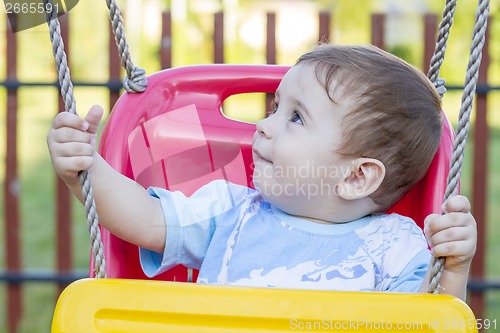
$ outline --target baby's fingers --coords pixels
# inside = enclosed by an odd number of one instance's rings
[[[443,204],[442,209],[444,213],[447,213],[456,212],[469,213],[470,211],[470,203],[468,199],[464,196],[459,195],[451,197]]]
[[[90,133],[83,131],[79,130],[69,127],[60,127],[62,128],[53,129],[49,134],[49,140],[60,143],[66,143],[73,142],[84,143],[89,144],[91,139]]]
[[[93,157],[89,156],[72,156],[68,157],[57,158],[54,162],[54,166],[59,176],[60,176],[64,179],[69,179],[77,177],[78,173],[83,170],[89,170],[93,165]]]
[[[430,229],[435,225],[435,221],[441,217],[443,215],[437,214],[431,214],[427,216],[424,221],[424,233],[426,236],[431,234],[432,233],[436,232],[437,231]]]
[[[85,118],[85,120],[89,125],[88,132],[92,134],[96,134],[98,130],[100,122],[104,113],[102,107],[98,105],[93,105],[90,109],[88,113]]]
[[[87,156],[92,157],[95,152],[94,148],[90,145],[86,143],[81,142],[77,142],[71,141],[73,142],[58,143],[56,149],[57,147],[57,155],[61,157],[83,156]]]
[[[434,248],[440,244],[458,242],[470,239],[471,233],[471,229],[464,227],[450,227],[431,234],[427,235],[427,239],[430,246]]]
[[[451,228],[458,227],[475,228],[475,220],[471,214],[467,213],[454,212],[442,215],[436,214],[432,214],[427,217],[424,222],[425,224],[424,233],[429,236],[444,230]]]
[[[86,131],[89,127],[89,123],[76,115],[72,114],[68,112],[60,112],[55,118],[52,127],[54,129],[58,129],[62,128],[67,127],[82,131]]]
[[[466,239],[457,241],[440,243],[431,248],[431,252],[434,257],[446,257],[451,258],[448,260],[453,260],[453,263],[460,262],[464,262],[470,260],[473,256],[475,252],[475,244],[472,240]]]

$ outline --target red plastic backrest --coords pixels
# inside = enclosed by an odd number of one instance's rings
[[[222,103],[227,97],[238,94],[259,92],[274,93],[289,67],[272,65],[234,65],[220,64],[183,67],[161,71],[148,77],[149,85],[145,92],[140,94],[125,94],[121,96],[106,124],[100,143],[99,152],[112,167],[145,187],[156,186],[182,191],[187,195],[213,179],[226,179],[234,183],[251,186],[252,164],[251,142],[256,125],[229,119],[222,114]],[[427,214],[440,212],[449,166],[453,136],[450,125],[444,114],[444,129],[440,147],[426,177],[410,192],[390,210],[411,217],[420,225]],[[146,278],[140,267],[137,247],[121,240],[101,227],[106,259],[108,277]],[[161,275],[156,279],[186,281],[190,272],[181,266]]]

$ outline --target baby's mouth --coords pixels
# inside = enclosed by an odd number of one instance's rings
[[[264,157],[263,157],[261,153],[255,149],[253,149],[253,152],[256,157],[260,160],[268,163],[272,163],[273,162],[268,159]]]

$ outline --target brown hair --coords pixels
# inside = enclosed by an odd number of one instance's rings
[[[424,176],[434,156],[440,141],[442,124],[440,98],[435,88],[423,73],[399,58],[373,46],[343,46],[324,44],[312,51],[300,57],[297,63],[309,63],[315,66],[316,76],[333,102],[338,103],[333,96],[338,97],[339,90],[355,102],[353,109],[344,116],[342,124],[344,141],[338,152],[347,157],[365,157],[379,159],[386,166],[386,175],[379,189],[370,196],[379,207],[379,211],[383,212],[392,206]],[[339,84],[332,88],[332,84]]]

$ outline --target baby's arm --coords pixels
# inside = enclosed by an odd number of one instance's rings
[[[470,213],[470,204],[466,197],[462,196],[456,196],[447,200],[443,206],[444,215],[432,214],[426,218],[424,232],[428,242],[431,247],[432,255],[446,258],[440,281],[442,289],[438,292],[453,295],[465,301],[466,295],[466,288],[471,262],[476,250],[477,236],[476,223],[474,218]],[[427,290],[429,283],[429,270],[421,288],[422,293]]]
[[[89,111],[84,120],[65,111],[57,115],[47,137],[47,142],[53,165],[56,172],[62,179],[77,198],[82,202],[82,195],[78,175],[81,170],[89,170],[99,221],[108,230],[119,237],[138,246],[158,252],[163,252],[166,234],[164,219],[159,200],[149,195],[146,190],[136,183],[115,170],[95,151],[97,130],[103,114],[102,107],[94,106]]]

